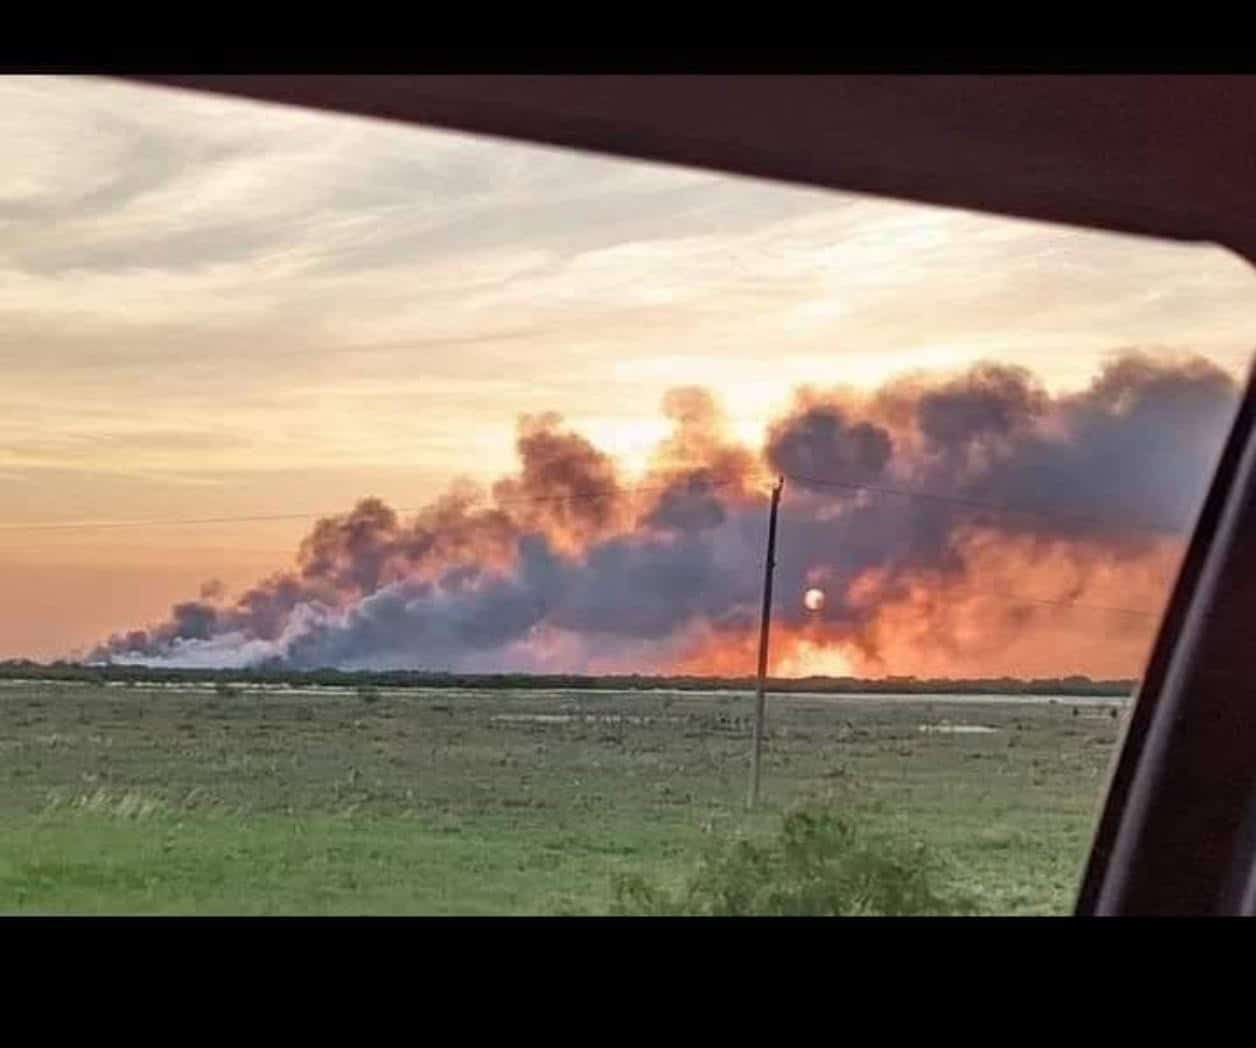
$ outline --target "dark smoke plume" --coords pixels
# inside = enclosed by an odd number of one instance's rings
[[[778,567],[778,666],[800,652],[838,646],[856,666],[894,669],[924,652],[941,659],[989,658],[1054,615],[1045,605],[1106,595],[1155,602],[1207,484],[1238,394],[1229,375],[1201,358],[1165,359],[1131,352],[1111,361],[1083,391],[1051,396],[1027,370],[986,363],[956,375],[896,379],[870,395],[806,390],[770,427],[760,452],[736,444],[711,393],[693,387],[669,391],[662,406],[673,427],[642,477],[625,483],[612,459],[551,414],[521,419],[517,442],[519,471],[484,490],[462,482],[409,521],[377,499],[364,499],[348,513],[319,521],[299,546],[293,568],[267,578],[231,601],[217,585],[174,607],[166,623],[117,635],[96,650],[96,658],[184,664],[586,670],[749,669],[746,653],[756,630],[768,480],[778,472],[787,476]],[[1148,626],[1114,619],[1080,626],[1143,637]],[[820,614],[805,612],[799,597],[809,586],[822,586],[828,597]],[[996,583],[1031,600],[995,600],[988,592]],[[1049,598],[1036,609],[1030,589]]]

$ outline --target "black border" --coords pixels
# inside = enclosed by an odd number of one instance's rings
[[[161,75],[369,73],[462,74],[804,74],[815,73],[884,74],[1123,74],[1256,73],[1256,50],[1237,48],[1041,48],[879,47],[855,48],[775,47],[747,48],[495,47],[306,46],[302,47],[183,44],[160,46],[0,46],[0,74]]]

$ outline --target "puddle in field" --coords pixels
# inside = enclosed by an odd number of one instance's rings
[[[677,717],[657,717],[622,715],[564,714],[502,714],[489,717],[490,721],[499,722],[522,723],[563,724],[576,722],[589,723],[605,723],[645,725],[661,722],[682,722],[685,718]]]
[[[947,734],[980,734],[995,733],[998,729],[983,725],[967,724],[940,724],[936,725],[920,725],[919,730],[926,733]]]

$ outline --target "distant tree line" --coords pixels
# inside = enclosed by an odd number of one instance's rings
[[[155,667],[136,665],[91,665],[62,661],[47,664],[28,660],[0,661],[0,678],[93,683],[225,683],[314,686],[413,688],[631,690],[752,690],[756,678],[647,675],[595,675],[465,674],[416,670],[345,670],[330,668],[303,671],[271,665],[246,669],[202,669]],[[1057,678],[924,678],[897,676],[871,679],[844,677],[769,678],[767,688],[776,693],[833,694],[976,694],[1122,696],[1131,695],[1138,681],[1132,679],[1098,680],[1076,675]]]

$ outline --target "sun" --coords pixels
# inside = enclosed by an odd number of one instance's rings
[[[803,604],[808,611],[817,612],[821,610],[825,603],[825,595],[824,591],[818,588],[811,588],[806,591],[803,598]]]

